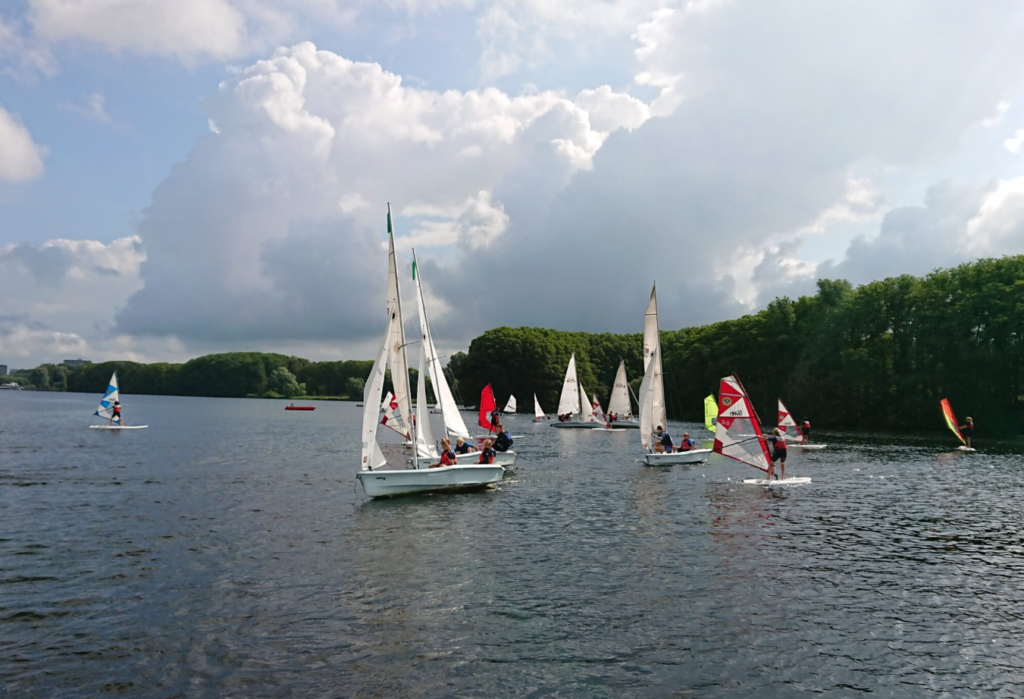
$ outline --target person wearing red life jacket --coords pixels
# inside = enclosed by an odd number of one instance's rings
[[[121,413],[121,406],[119,402],[115,400],[112,407],[112,412],[109,424],[112,425],[114,424],[115,420],[120,427],[124,425],[123,419]]]
[[[690,437],[688,432],[684,432],[681,442],[677,450],[679,452],[684,452],[692,450],[695,448],[695,443]]]
[[[496,453],[492,447],[492,443],[490,439],[485,439],[480,455],[478,463],[481,464],[488,465],[493,464],[496,456]]]
[[[806,444],[810,443],[811,424],[807,418],[805,418],[799,427],[799,431],[803,438],[803,442]]]
[[[441,440],[441,450],[439,463],[432,464],[427,468],[436,468],[454,465],[457,463],[457,457],[454,451],[452,451],[449,440],[445,438]]]
[[[778,460],[780,464],[780,479],[785,481],[785,465],[787,454],[787,444],[780,428],[774,428],[772,436],[762,435],[761,438],[771,444],[772,448],[770,456],[771,460],[768,472],[768,480],[771,480],[774,475],[774,462]]]

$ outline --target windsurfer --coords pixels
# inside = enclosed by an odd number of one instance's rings
[[[960,429],[968,448],[972,448],[972,440],[974,429],[973,419],[970,417],[966,417],[966,424],[958,427]]]
[[[123,419],[121,413],[121,406],[119,402],[115,400],[112,406],[112,412],[109,423],[110,425],[114,425],[115,419],[119,425],[123,426],[124,424]]]
[[[810,444],[811,422],[805,417],[799,428],[800,433],[803,437],[803,443]]]
[[[771,456],[771,460],[769,464],[768,477],[770,481],[774,475],[774,463],[777,459],[780,463],[780,480],[785,480],[785,465],[787,454],[787,445],[780,429],[775,427],[772,436],[766,436],[762,435],[761,438],[770,443],[772,447]]]

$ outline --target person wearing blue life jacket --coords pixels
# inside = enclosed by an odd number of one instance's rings
[[[695,443],[690,437],[689,432],[684,432],[683,437],[681,443],[677,449],[678,452],[684,452],[689,451],[695,449]]]
[[[501,452],[505,452],[512,447],[513,441],[510,434],[504,428],[503,424],[498,423],[497,428],[497,433],[494,440],[494,450]]]
[[[654,443],[655,453],[671,453],[674,449],[674,444],[672,439],[668,432],[661,426],[657,426],[654,436],[659,440]]]
[[[779,428],[774,428],[772,436],[761,435],[760,438],[771,444],[770,460],[768,474],[768,480],[771,480],[774,474],[774,462],[779,460],[780,468],[780,480],[785,480],[785,464],[787,456],[787,445],[784,436]]]

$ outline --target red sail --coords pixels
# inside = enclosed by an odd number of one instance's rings
[[[479,414],[478,423],[481,427],[490,431],[491,427],[491,413],[496,410],[496,404],[491,386],[487,384],[482,391],[479,406]]]
[[[766,443],[762,437],[761,424],[745,390],[737,377],[733,375],[722,378],[720,384],[718,426],[715,435],[714,452],[761,470],[767,472],[771,461]]]

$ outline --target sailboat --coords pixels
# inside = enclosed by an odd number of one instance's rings
[[[512,414],[516,413],[517,409],[517,405],[516,401],[515,396],[510,394],[510,396],[506,405],[502,412],[505,414]]]
[[[804,442],[802,434],[791,414],[783,403],[781,399],[778,399],[778,427],[785,435],[787,439],[792,436],[793,441],[787,441],[788,446],[798,448],[805,450],[821,450],[826,448],[827,444],[808,444]]]
[[[967,452],[975,452],[975,449],[966,445],[966,441],[960,431],[958,421],[952,409],[950,402],[946,399],[942,399],[940,404],[947,425],[957,436],[961,443],[957,450]]]
[[[444,412],[446,430],[451,435],[451,426],[445,392],[447,385],[432,343],[414,263],[413,272],[419,298],[421,331],[423,336],[419,344],[418,413],[414,420],[409,407],[407,364],[405,356],[404,330],[399,327],[401,306],[395,259],[392,219],[389,204],[387,217],[389,242],[388,323],[382,343],[364,388],[364,404],[362,426],[362,459],[357,478],[368,496],[381,497],[438,491],[455,491],[481,488],[497,482],[504,476],[504,470],[500,465],[460,464],[435,468],[425,468],[437,453],[434,445],[425,388],[425,376],[430,372]],[[395,394],[414,446],[411,469],[390,469],[376,438],[378,419],[378,402],[383,394],[385,368],[390,361]],[[395,344],[395,337],[404,338],[399,344]],[[395,379],[403,374],[406,378],[402,381]]]
[[[710,432],[715,433],[717,426],[718,411],[717,400],[713,394],[708,395],[704,400],[704,408],[705,428]]]
[[[563,384],[558,407],[558,416],[569,415],[570,419],[564,422],[560,420],[552,422],[552,427],[561,428],[579,428],[592,429],[602,425],[592,420],[592,408],[588,399],[579,384],[577,377],[575,357],[574,352],[570,358]],[[580,419],[571,419],[576,415],[580,415]]]
[[[119,388],[117,374],[115,369],[109,382],[103,398],[94,414],[94,415],[108,420],[108,424],[104,425],[89,425],[90,429],[119,430],[142,429],[148,428],[148,425],[130,426],[124,425],[120,417],[115,420],[114,424],[109,424],[109,420],[113,414],[113,404],[119,400]]]
[[[639,422],[633,417],[629,394],[629,386],[627,381],[624,360],[620,360],[620,364],[617,371],[608,405],[608,415],[616,418],[610,423],[619,428],[639,428]]]
[[[708,449],[693,449],[688,451],[660,453],[655,452],[655,429],[659,426],[667,429],[667,422],[657,310],[656,285],[654,285],[645,314],[644,329],[644,350],[645,372],[639,395],[640,416],[639,425],[641,443],[644,450],[644,464],[651,466],[668,466],[703,462],[712,451]]]
[[[549,419],[542,409],[537,398],[536,394],[534,392],[534,397],[535,413],[534,422],[544,421]]]
[[[768,473],[771,459],[758,417],[748,396],[737,376],[731,375],[722,378],[720,382],[718,423],[714,445],[714,452]],[[810,478],[791,477],[784,480],[746,479],[741,483],[759,485],[799,485],[812,482]]]

